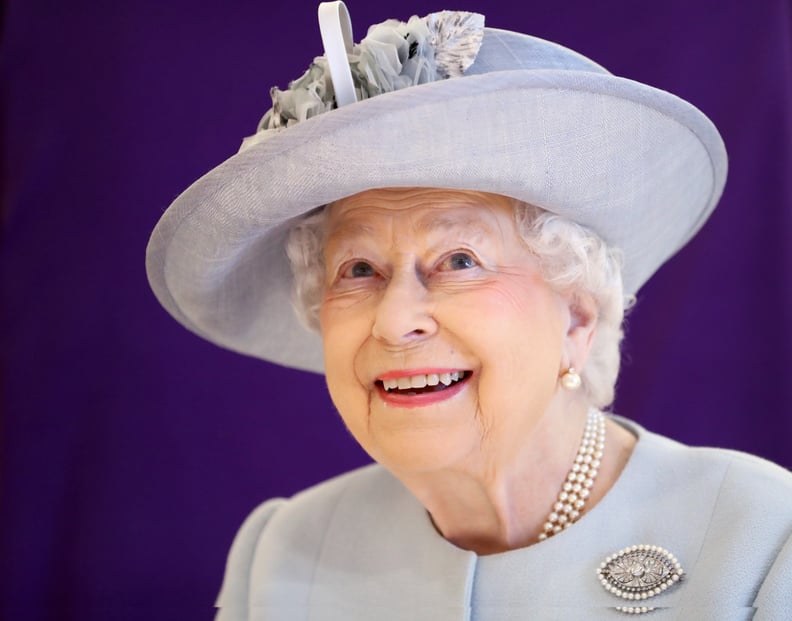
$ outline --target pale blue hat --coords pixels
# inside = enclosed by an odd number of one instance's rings
[[[726,180],[727,160],[722,138],[708,118],[691,104],[669,93],[610,73],[589,59],[559,45],[519,33],[483,27],[483,18],[475,14],[444,12],[402,23],[391,20],[370,29],[367,38],[353,47],[343,5],[328,3],[340,20],[322,29],[329,58],[317,58],[309,71],[286,91],[273,90],[273,109],[266,114],[257,133],[246,140],[239,152],[199,179],[174,201],[154,229],[147,250],[147,274],[160,303],[186,328],[223,347],[291,367],[323,372],[320,336],[302,327],[291,307],[292,276],[283,243],[295,219],[318,207],[364,190],[383,187],[436,187],[485,191],[517,198],[586,225],[623,252],[625,292],[633,293],[699,230],[717,203]]]

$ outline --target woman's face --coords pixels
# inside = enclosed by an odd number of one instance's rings
[[[369,191],[338,201],[330,207],[325,253],[326,281],[320,316],[327,382],[333,401],[353,436],[374,459],[396,471],[426,471],[505,458],[519,449],[558,394],[558,377],[574,356],[574,320],[567,300],[544,283],[534,258],[517,233],[511,199],[484,193],[435,189],[386,189]]]

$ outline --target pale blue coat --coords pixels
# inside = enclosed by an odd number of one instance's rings
[[[792,473],[758,458],[731,451],[687,447],[619,419],[640,438],[630,461],[606,497],[569,529],[544,542],[519,550],[481,557],[450,544],[436,533],[424,508],[392,475],[377,465],[357,470],[304,491],[289,500],[277,499],[264,503],[246,520],[231,548],[216,621],[490,621],[626,619],[614,606],[630,604],[605,591],[595,573],[604,558],[632,544],[660,545],[676,555],[687,575],[682,582],[645,603],[659,608],[645,618],[657,621],[670,619],[726,621],[754,619],[778,621],[792,619]]]

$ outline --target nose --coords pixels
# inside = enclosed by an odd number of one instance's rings
[[[406,270],[393,275],[382,293],[376,308],[372,334],[376,339],[388,345],[403,346],[418,342],[436,333],[437,325],[431,311],[429,292],[415,270]]]

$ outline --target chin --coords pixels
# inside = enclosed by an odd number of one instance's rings
[[[413,429],[374,435],[371,439],[370,448],[363,443],[363,447],[373,459],[396,474],[425,473],[433,471],[450,470],[463,466],[480,449],[481,439],[478,430],[458,430],[437,428],[435,429]]]

